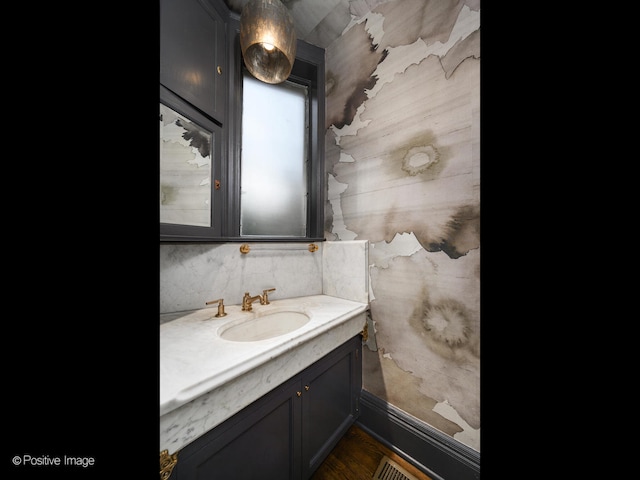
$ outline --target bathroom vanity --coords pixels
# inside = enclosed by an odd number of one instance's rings
[[[251,312],[242,311],[240,305],[225,306],[225,316],[216,317],[217,307],[161,315],[160,360],[160,450],[164,452],[168,463],[176,464],[169,470],[171,479],[218,478],[253,478],[308,479],[358,416],[362,377],[362,332],[365,326],[368,304],[325,295],[314,295],[272,301],[267,306],[255,303]],[[286,323],[288,314],[308,316],[302,324],[292,324],[292,331],[272,330],[258,330],[259,321],[273,318]],[[234,336],[226,335],[233,328]]]

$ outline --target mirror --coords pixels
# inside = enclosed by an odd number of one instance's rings
[[[160,102],[160,219],[161,223],[211,227],[211,194],[212,150],[213,134],[201,126],[181,115]]]

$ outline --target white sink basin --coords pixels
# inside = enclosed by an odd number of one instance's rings
[[[263,340],[268,339],[289,333],[296,330],[309,322],[310,317],[302,312],[292,311],[278,311],[231,323],[223,327],[218,331],[218,335],[225,340],[240,342],[246,342]]]

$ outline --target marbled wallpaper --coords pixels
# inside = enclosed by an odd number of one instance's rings
[[[363,387],[368,391],[480,452],[480,1],[364,0],[350,3],[352,20],[339,37],[326,48],[326,140],[327,203],[325,210],[325,236],[332,241],[369,240],[369,256],[371,319],[375,328],[365,350]]]

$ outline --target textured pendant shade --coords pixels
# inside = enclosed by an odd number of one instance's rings
[[[254,77],[266,83],[275,84],[284,82],[290,75],[295,59],[297,38],[292,18],[289,12],[280,0],[249,0],[242,9],[240,21],[240,43],[245,65]]]

